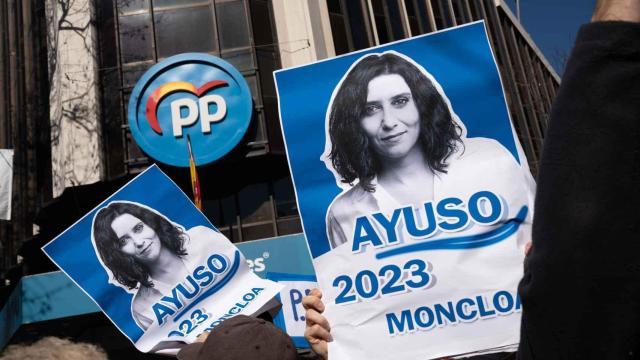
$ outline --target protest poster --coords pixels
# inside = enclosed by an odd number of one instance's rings
[[[310,64],[278,71],[274,75],[277,86],[281,123],[304,232],[308,243],[334,341],[328,344],[331,360],[372,358],[423,359],[512,348],[518,343],[521,305],[516,290],[523,271],[524,247],[530,238],[535,185],[509,116],[496,62],[492,54],[483,22],[477,22],[452,29],[378,46]]]
[[[281,290],[282,286],[257,276],[250,270],[243,255],[225,236],[220,233],[177,186],[154,164],[107,199],[44,247],[45,252],[100,308],[125,336],[129,338],[140,351],[175,353],[182,343],[191,343],[202,333],[211,329],[225,320],[238,314],[250,315],[260,312]]]

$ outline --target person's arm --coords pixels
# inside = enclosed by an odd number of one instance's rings
[[[598,0],[594,12],[592,19],[593,22],[608,21],[640,22],[640,1],[636,0]]]
[[[560,358],[619,359],[635,357],[640,346],[640,221],[640,69],[640,0],[599,1],[591,23],[582,27],[578,35],[553,107],[540,163],[533,229],[533,245],[519,290],[523,306],[520,347],[518,355],[520,359],[556,359]]]

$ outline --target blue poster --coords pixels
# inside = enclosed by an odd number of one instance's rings
[[[328,345],[331,359],[391,358],[396,359],[434,358],[444,356],[512,348],[518,343],[520,304],[516,289],[523,270],[524,246],[530,239],[535,186],[509,116],[498,71],[482,21],[457,28],[384,45],[309,64],[276,72],[281,124],[305,234],[313,261],[334,340]]]
[[[259,278],[249,268],[243,255],[225,236],[220,233],[171,180],[154,165],[146,170],[45,246],[43,250],[100,308],[115,325],[143,352],[175,352],[183,344],[193,342],[196,337],[236,314],[253,315],[277,295],[282,287],[271,281]]]

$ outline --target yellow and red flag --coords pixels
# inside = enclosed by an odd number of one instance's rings
[[[193,154],[189,135],[187,135],[187,143],[189,155],[189,162],[191,181],[193,195],[195,204],[198,209],[202,210],[202,202],[200,189],[200,185],[195,162]]]

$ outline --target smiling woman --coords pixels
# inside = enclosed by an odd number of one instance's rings
[[[344,191],[336,197],[327,212],[327,235],[332,249],[353,240],[357,228],[354,223],[359,216],[377,213],[390,214],[400,207],[411,205],[418,209],[426,203],[452,197],[468,197],[479,190],[496,189],[511,189],[523,193],[516,196],[513,192],[500,194],[509,202],[527,192],[509,185],[521,183],[521,170],[514,157],[495,140],[484,138],[467,138],[465,127],[454,112],[441,87],[429,73],[411,59],[395,51],[381,54],[369,54],[357,60],[336,88],[327,113],[327,143],[323,157],[328,169],[333,172]]]
[[[149,265],[154,263],[159,258],[161,248],[160,241],[156,232],[150,227],[135,216],[125,213],[115,218],[111,223],[111,227],[118,239],[121,252],[134,258],[144,264]]]
[[[421,157],[421,150],[416,146],[420,130],[420,117],[410,89],[402,77],[397,74],[386,74],[375,77],[369,82],[368,89],[367,101],[360,124],[365,135],[368,139],[373,150],[378,156],[387,159],[404,159],[411,153],[415,153],[415,156]],[[387,161],[382,161],[382,165]]]
[[[170,293],[172,288],[189,275],[189,271],[193,266],[192,255],[197,255],[193,248],[195,236],[201,242],[203,237],[215,236],[215,230],[200,226],[185,231],[183,227],[170,221],[162,215],[151,209],[139,204],[127,202],[113,202],[99,210],[94,218],[92,233],[95,247],[102,263],[109,276],[110,282],[135,294],[132,303],[132,314],[138,325],[143,329],[147,329],[153,322],[154,317],[151,305],[164,296]]]

